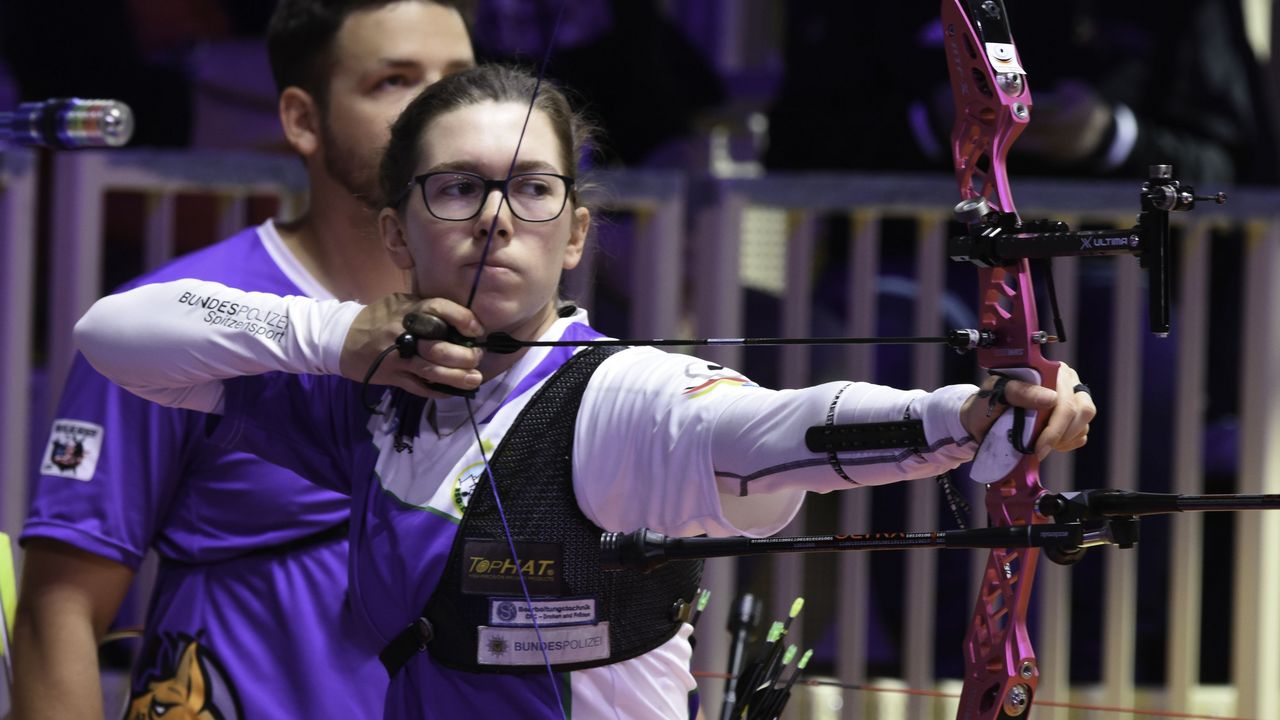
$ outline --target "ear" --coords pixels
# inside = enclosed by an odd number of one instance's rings
[[[590,227],[590,213],[588,209],[583,207],[576,207],[573,212],[571,219],[570,237],[564,255],[563,270],[570,270],[577,266],[581,260]]]
[[[198,645],[192,641],[183,651],[173,680],[185,693],[183,702],[186,708],[193,710],[204,709],[206,698],[206,680],[198,652]]]
[[[383,208],[378,217],[379,234],[383,243],[396,267],[403,270],[410,270],[414,268],[414,261],[408,247],[404,227],[397,212],[390,208]]]
[[[292,149],[304,158],[310,158],[319,149],[322,118],[318,104],[308,92],[296,86],[289,86],[281,93],[278,103],[279,118],[286,139]]]

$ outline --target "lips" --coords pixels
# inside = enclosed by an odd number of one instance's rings
[[[496,261],[492,258],[484,260],[484,269],[504,270],[511,272],[516,272],[513,268],[501,261]],[[466,270],[473,272],[481,265],[478,260],[473,262],[465,263],[462,267]]]

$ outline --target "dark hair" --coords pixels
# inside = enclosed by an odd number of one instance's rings
[[[435,119],[453,110],[485,102],[513,102],[529,105],[538,79],[521,68],[497,64],[489,64],[475,67],[444,78],[426,89],[409,104],[391,128],[390,139],[380,164],[379,179],[383,198],[389,206],[399,205],[405,196],[404,190],[412,181],[420,153],[420,143],[423,133]],[[595,134],[594,126],[582,115],[572,108],[564,93],[551,81],[542,79],[534,108],[546,114],[561,146],[561,161],[566,175],[576,177],[577,159],[590,138]],[[576,187],[574,202],[581,187]]]
[[[372,10],[407,0],[279,0],[267,29],[267,47],[271,67],[278,95],[291,85],[307,91],[323,108],[327,103],[328,83],[333,64],[333,43],[343,24],[350,15],[359,11]],[[470,0],[409,0],[433,3],[458,10],[466,21],[470,16]]]

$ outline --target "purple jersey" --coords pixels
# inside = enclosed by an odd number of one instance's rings
[[[348,499],[251,455],[227,451],[205,440],[206,415],[150,404],[110,383],[77,355],[58,406],[22,540],[47,537],[136,569],[150,547],[163,559],[146,622],[144,648],[133,678],[133,706],[143,711],[159,697],[198,676],[207,690],[203,699],[222,718],[378,718],[387,678],[375,657],[377,648],[355,648],[346,605]],[[325,292],[288,254],[270,222],[180,259],[132,283],[141,284],[188,277],[214,280],[282,295],[321,295]]]

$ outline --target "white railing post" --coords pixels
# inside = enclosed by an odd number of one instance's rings
[[[1204,419],[1208,358],[1209,223],[1197,222],[1190,226],[1183,241],[1177,324],[1172,330],[1171,342],[1177,342],[1176,383],[1172,472],[1173,476],[1172,491],[1181,494],[1202,494],[1205,489],[1203,470]],[[1168,690],[1165,707],[1173,711],[1190,709],[1193,689],[1199,684],[1201,627],[1199,622],[1188,622],[1189,618],[1201,618],[1203,517],[1200,513],[1185,513],[1171,517],[1170,549],[1170,574],[1166,679]]]
[[[1142,311],[1144,279],[1138,263],[1129,258],[1117,258],[1113,266],[1112,337],[1110,388],[1104,425],[1108,440],[1105,487],[1136,491],[1140,440],[1143,335],[1148,331]],[[1106,704],[1119,707],[1132,707],[1135,700],[1134,666],[1136,655],[1136,605],[1138,564],[1137,549],[1105,548],[1105,582],[1102,627],[1102,674]]]
[[[816,214],[807,209],[789,212],[786,239],[786,283],[783,295],[781,335],[785,337],[806,337],[810,335],[813,285],[812,279],[817,220]],[[784,618],[795,598],[801,595],[805,584],[805,555],[788,553],[774,556],[771,561],[773,580],[766,616],[769,620]],[[780,384],[784,388],[805,387],[809,376],[809,346],[784,346],[781,356]],[[801,613],[791,625],[787,637],[779,642],[803,646],[799,639],[804,637],[805,615]],[[801,536],[807,533],[805,513],[802,509],[780,534],[790,536]]]
[[[694,317],[697,335],[707,337],[740,335],[742,324],[741,293],[739,287],[739,246],[745,200],[729,192],[723,183],[714,189],[722,194],[717,203],[699,214],[695,235],[699,239],[692,247]],[[711,589],[719,607],[700,623],[702,635],[709,642],[700,642],[695,650],[694,667],[720,673],[728,666],[728,643],[713,640],[725,625],[728,610],[736,600],[733,596],[737,583],[737,566],[735,558],[719,558],[706,561],[702,585]],[[707,717],[715,717],[721,708],[724,684],[722,680],[704,680],[699,683],[699,692]],[[708,348],[701,356],[729,367],[741,367],[741,347]]]
[[[1277,400],[1276,369],[1280,364],[1280,282],[1280,218],[1271,217],[1266,225],[1258,222],[1248,224],[1245,255],[1244,313],[1240,325],[1244,335],[1241,383],[1241,437],[1238,491],[1244,493],[1280,493],[1280,404]],[[1280,514],[1273,512],[1244,512],[1236,516],[1232,677],[1238,691],[1237,715],[1258,718],[1280,717],[1280,588]]]
[[[55,155],[53,168],[50,273],[57,281],[49,284],[48,376],[50,388],[49,407],[56,407],[74,352],[71,331],[75,323],[101,294],[103,205],[102,179],[106,172],[106,156],[104,152],[62,153]]]
[[[870,618],[869,598],[870,558],[865,552],[841,553],[838,560],[837,581],[838,603],[836,675],[843,684],[863,684],[867,681],[868,629]],[[858,210],[850,214],[851,231],[846,309],[847,333],[853,337],[869,337],[876,333],[878,314],[877,282],[880,258],[880,218],[875,212]],[[856,532],[870,527],[872,497],[869,491],[840,492],[840,532]],[[850,345],[845,351],[850,380],[869,380],[875,376],[875,349],[871,346]],[[843,691],[841,717],[845,720],[861,719],[865,713],[857,701],[865,697],[857,691]]]
[[[32,433],[47,431],[47,427],[34,427],[26,419],[33,414],[31,404],[32,314],[35,298],[35,224],[37,163],[35,154],[23,149],[0,147],[0,384],[0,461],[0,482],[4,483],[0,491],[0,530],[15,538],[22,527],[27,508],[27,490],[30,474],[28,462]]]
[[[1037,694],[1039,698],[1061,702],[1069,701],[1070,691],[1071,607],[1072,568],[1056,564],[1041,554],[1038,564],[1034,590],[1039,608],[1037,619],[1038,633],[1035,645],[1039,675]],[[1079,261],[1075,258],[1061,258],[1053,261],[1053,271],[1059,304],[1068,342],[1050,347],[1050,354],[1053,359],[1075,365],[1081,340],[1078,334],[1079,280]],[[1075,459],[1072,453],[1054,453],[1041,465],[1041,482],[1052,493],[1075,489],[1074,470]],[[1069,720],[1068,708],[1037,706],[1035,710],[1036,720]]]
[[[706,337],[729,337],[742,335],[743,315],[740,281],[740,246],[746,199],[733,190],[734,181],[720,181],[715,189],[719,194],[716,204],[700,213],[698,230],[694,235],[699,239],[692,246],[694,281],[693,286],[694,314],[698,335]],[[741,367],[742,347],[721,346],[707,349],[703,354],[710,360],[732,368]]]
[[[630,286],[632,295],[629,319],[629,331],[632,337],[671,337],[678,333],[682,323],[681,313],[686,306],[684,295],[685,282],[685,199],[687,183],[683,175],[667,171],[650,172],[613,173],[602,176],[609,207],[632,210],[635,217],[635,235],[631,244]]]
[[[938,554],[934,552],[907,552],[904,558],[907,564],[905,595],[906,600],[904,669],[907,683],[912,688],[931,689],[934,685],[935,613],[938,593],[937,580]],[[942,302],[946,279],[946,237],[948,226],[945,218],[933,215],[919,217],[916,244],[916,275],[914,279],[917,289],[914,305],[914,334],[918,336],[936,336],[942,333]],[[907,530],[912,531],[938,527],[939,492],[937,483],[930,478],[912,481],[908,490]],[[912,385],[916,388],[934,389],[942,384],[942,349],[933,345],[917,345],[912,352]],[[933,716],[935,703],[929,698],[913,694],[908,701],[908,713],[910,717],[927,718]]]
[[[158,268],[174,256],[176,224],[176,197],[173,193],[161,191],[146,195],[146,217],[144,235],[144,247],[145,265],[148,271]]]
[[[233,191],[225,193],[220,193],[217,197],[217,238],[229,237],[242,230],[246,225],[248,213],[248,193],[241,191]]]

